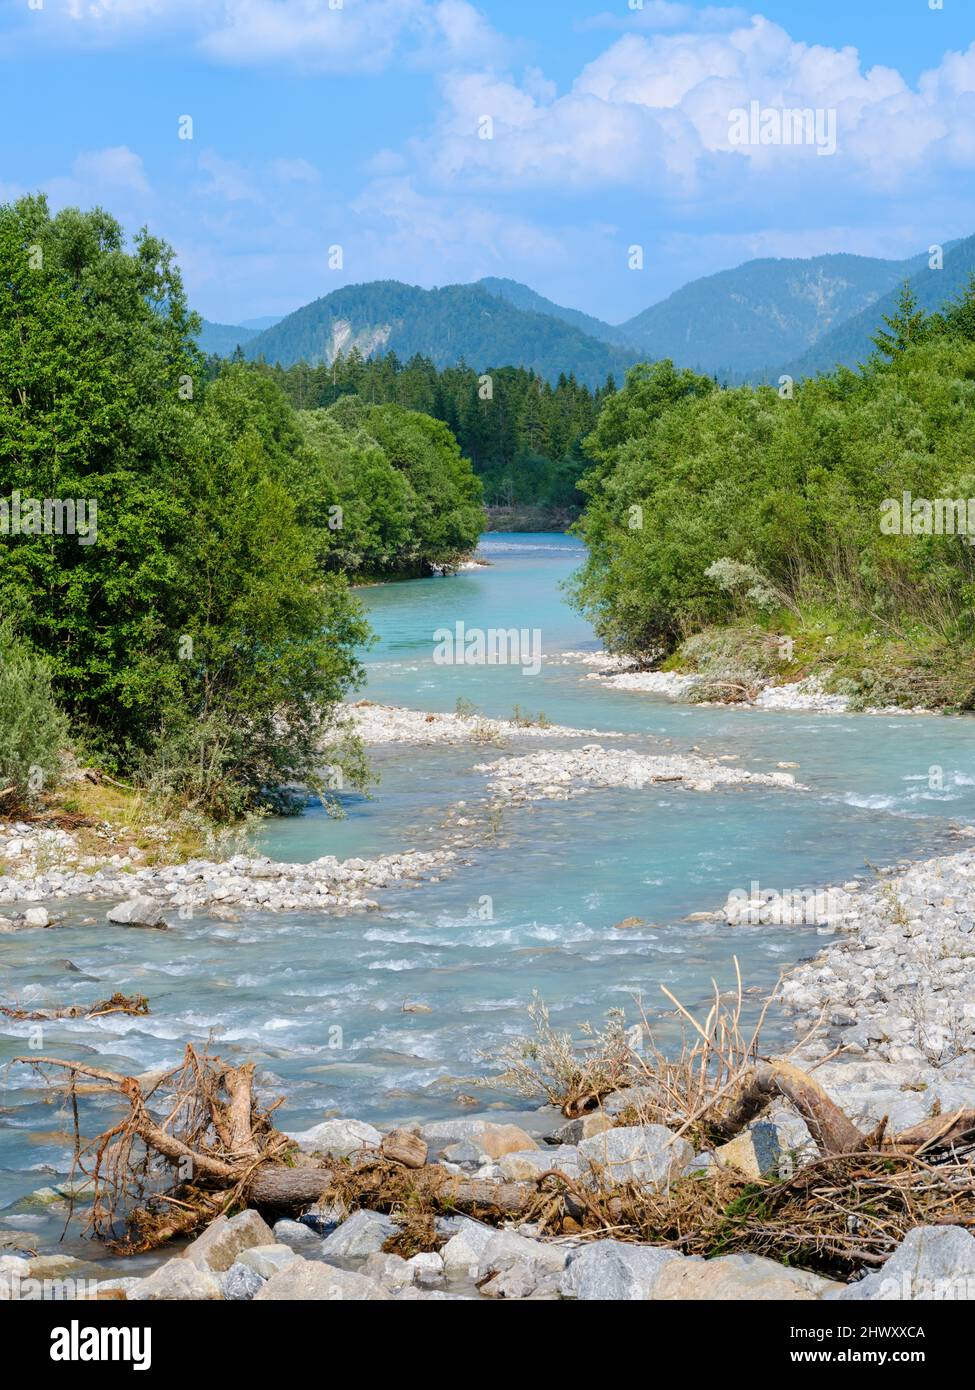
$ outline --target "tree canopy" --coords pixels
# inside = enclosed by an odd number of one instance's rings
[[[718,582],[723,561],[735,562],[760,578],[751,593],[776,593],[780,612],[797,611],[810,621],[916,647],[933,642],[942,651],[974,640],[975,549],[964,529],[915,524],[882,526],[882,517],[907,494],[932,508],[975,497],[975,288],[939,315],[924,316],[906,294],[881,341],[884,350],[860,374],[844,369],[780,392],[768,387],[716,390],[665,362],[632,370],[623,389],[605,408],[587,446],[598,462],[581,484],[590,501],[579,529],[590,549],[574,595],[611,647],[653,660],[672,652],[690,633],[742,617],[743,594]],[[753,602],[750,615],[755,622],[769,620]]]

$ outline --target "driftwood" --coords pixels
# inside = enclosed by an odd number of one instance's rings
[[[139,995],[128,997],[117,992],[110,998],[88,1006],[79,1005],[63,1006],[34,1010],[25,1010],[12,1006],[0,1005],[0,1014],[18,1021],[52,1021],[60,1019],[95,1018],[119,1012],[135,1016],[148,1015],[150,1011],[148,1001],[145,996]]]
[[[949,1148],[975,1140],[975,1109],[960,1109],[958,1111],[931,1117],[900,1133],[890,1142],[890,1146],[898,1150],[920,1154],[934,1148]]]
[[[456,1211],[476,1215],[490,1210],[512,1216],[525,1214],[536,1193],[535,1184],[459,1178],[440,1164],[431,1164],[411,1171],[418,1188],[426,1188],[437,1207],[445,1211]],[[319,1202],[339,1197],[349,1188],[348,1174],[336,1173],[334,1169],[291,1167],[270,1164],[257,1168],[248,1183],[247,1194],[253,1205],[279,1211],[299,1210]]]
[[[440,1164],[427,1162],[425,1142],[406,1131],[393,1131],[378,1149],[364,1150],[346,1162],[311,1158],[272,1125],[271,1115],[278,1103],[263,1110],[254,1097],[254,1065],[229,1066],[188,1046],[181,1068],[140,1078],[83,1063],[45,1056],[21,1057],[14,1061],[63,1072],[71,1098],[90,1090],[115,1091],[128,1105],[127,1117],[87,1145],[76,1139],[76,1168],[94,1180],[95,1202],[90,1224],[123,1251],[144,1250],[197,1228],[221,1212],[249,1204],[276,1213],[301,1213],[317,1202],[359,1204],[386,1211],[464,1212],[491,1221],[514,1217],[538,1219],[543,1213],[586,1223],[588,1213],[602,1219],[590,1195],[560,1173],[550,1172],[521,1183],[459,1177]],[[863,1156],[875,1164],[886,1156],[931,1163],[932,1155],[975,1140],[975,1109],[934,1116],[892,1137],[884,1137],[885,1125],[864,1136],[810,1075],[787,1061],[752,1059],[720,1090],[703,1116],[713,1134],[730,1140],[775,1099],[782,1096],[806,1122],[823,1162]],[[127,1222],[129,1235],[119,1241],[119,1220]]]
[[[789,1101],[805,1122],[820,1153],[825,1156],[862,1152],[868,1148],[867,1139],[810,1075],[789,1062],[759,1060],[745,1070],[734,1092],[705,1116],[712,1126],[729,1139],[740,1133],[778,1094]]]

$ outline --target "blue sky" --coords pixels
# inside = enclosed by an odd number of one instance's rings
[[[346,283],[389,277],[429,286],[500,274],[523,280],[556,300],[619,322],[692,279],[761,255],[803,256],[836,250],[898,258],[975,231],[975,7],[967,0],[820,0],[766,0],[758,9],[651,0],[413,0],[0,0],[0,116],[6,136],[0,161],[0,199],[43,188],[56,206],[102,203],[132,231],[145,223],[177,248],[193,305],[223,323],[285,312]],[[836,153],[823,158],[812,145],[731,145],[728,113],[756,101],[763,110],[800,107],[835,113]],[[628,250],[643,247],[643,270],[630,269]],[[178,138],[182,116],[192,116],[192,140]],[[329,247],[342,246],[343,267],[329,267]]]

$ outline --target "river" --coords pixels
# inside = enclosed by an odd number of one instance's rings
[[[580,664],[558,662],[558,652],[598,647],[590,627],[568,606],[561,586],[581,560],[581,545],[564,535],[489,535],[481,545],[488,566],[454,576],[370,588],[361,593],[379,640],[367,655],[368,699],[422,709],[452,712],[459,697],[491,717],[509,717],[515,706],[561,725],[627,733],[621,747],[728,755],[755,772],[794,762],[808,793],[749,787],[693,793],[679,787],[593,792],[572,801],[511,808],[486,842],[439,882],[384,891],[380,911],[335,919],[307,913],[251,914],[233,923],[199,914],[164,934],[105,927],[105,905],[68,904],[63,929],[6,936],[0,951],[0,998],[34,1008],[97,999],[118,990],[149,996],[151,1015],[48,1023],[33,1046],[132,1073],[175,1062],[187,1041],[211,1046],[228,1060],[256,1059],[265,1093],[285,1093],[283,1128],[299,1129],[335,1112],[381,1123],[457,1112],[502,1045],[525,1032],[533,989],[550,1005],[553,1022],[574,1032],[612,1007],[659,1009],[662,983],[693,1008],[709,995],[712,978],[729,985],[736,955],[752,999],[760,999],[783,969],[820,948],[825,938],[812,927],[738,928],[682,920],[755,883],[784,892],[844,881],[875,866],[952,847],[951,825],[975,821],[972,722],[967,718],[769,713],[746,709],[696,707],[600,687]],[[484,780],[473,764],[503,755],[493,748],[398,746],[375,752],[381,782],[370,797],[346,795],[344,820],[331,819],[320,809],[263,827],[260,847],[277,859],[306,861],[325,854],[366,856],[439,844],[448,807],[484,803]],[[71,1147],[66,1118],[21,1068],[5,1073],[0,1106],[0,1222],[49,1237],[56,1226],[24,1199],[69,1173]],[[537,627],[546,659],[535,677],[511,666],[434,665],[432,633],[459,620],[469,628]],[[32,1025],[7,1022],[0,1032],[0,1063],[30,1048]],[[647,925],[622,932],[614,924],[635,915]],[[942,768],[944,790],[930,790],[930,768]],[[480,1104],[511,1100],[487,1089]]]

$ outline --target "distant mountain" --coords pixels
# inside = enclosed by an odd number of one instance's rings
[[[279,314],[241,320],[241,327],[252,330],[256,332],[262,331],[273,326],[282,320],[283,315]]]
[[[618,327],[623,339],[654,358],[671,357],[678,365],[710,372],[730,372],[738,379],[795,357],[824,340],[831,331],[876,303],[891,289],[927,261],[920,256],[908,261],[891,261],[837,253],[808,259],[758,259],[731,270],[696,280]]]
[[[799,378],[830,371],[839,363],[853,368],[867,360],[875,349],[871,339],[882,325],[882,319],[895,311],[902,282],[908,278],[921,306],[930,313],[939,310],[947,301],[962,295],[975,271],[975,236],[947,243],[942,270],[929,270],[927,254],[899,264],[902,270],[893,288],[863,311],[853,316],[817,341],[808,351],[782,367],[780,371]]]
[[[825,362],[833,348],[832,334],[842,335],[848,322],[870,324],[868,333],[859,332],[857,343],[875,329],[875,307],[895,293],[900,282],[927,267],[926,254],[898,261],[836,253],[808,259],[757,259],[734,269],[698,279],[621,325],[611,325],[590,315],[557,304],[514,280],[489,278],[477,282],[481,287],[521,309],[555,317],[606,343],[636,351],[642,359],[672,358],[677,365],[715,374],[731,384],[758,379],[780,369],[775,364],[809,353],[812,360]]]
[[[394,351],[403,361],[419,352],[442,368],[463,361],[479,370],[509,365],[530,368],[553,383],[564,372],[593,387],[613,373],[619,382],[633,362],[671,357],[678,366],[709,372],[728,384],[771,379],[785,372],[800,378],[842,363],[854,366],[871,354],[871,335],[894,306],[901,282],[910,277],[923,306],[932,310],[963,290],[975,266],[975,237],[947,244],[943,271],[929,271],[927,252],[902,261],[841,254],[802,259],[760,259],[696,280],[622,324],[614,326],[582,311],[559,305],[515,280],[489,277],[474,284],[427,290],[392,280],[346,286],[280,319],[251,319],[237,327],[206,322],[199,341],[204,351],[230,356],[239,343],[246,356],[290,366],[299,361],[329,362],[355,348],[365,357]]]
[[[204,320],[202,329],[197,339],[201,351],[205,354],[214,354],[224,357],[230,357],[238,345],[242,347],[257,335],[258,329],[220,324]]]
[[[527,286],[511,279],[486,277],[475,283],[495,297],[505,300],[526,311],[543,314],[561,319],[600,341],[628,346],[621,329],[581,311],[559,305],[539,294]]]
[[[463,362],[479,370],[503,366],[523,366],[554,382],[564,371],[591,386],[601,385],[611,372],[621,381],[627,368],[640,358],[637,352],[600,340],[560,316],[516,307],[510,297],[493,294],[480,285],[455,285],[429,291],[392,280],[344,287],[290,314],[274,326],[251,338],[244,346],[245,356],[288,366],[305,359],[308,363],[330,362],[356,347],[363,356],[394,352],[404,361],[418,352],[442,367]]]

